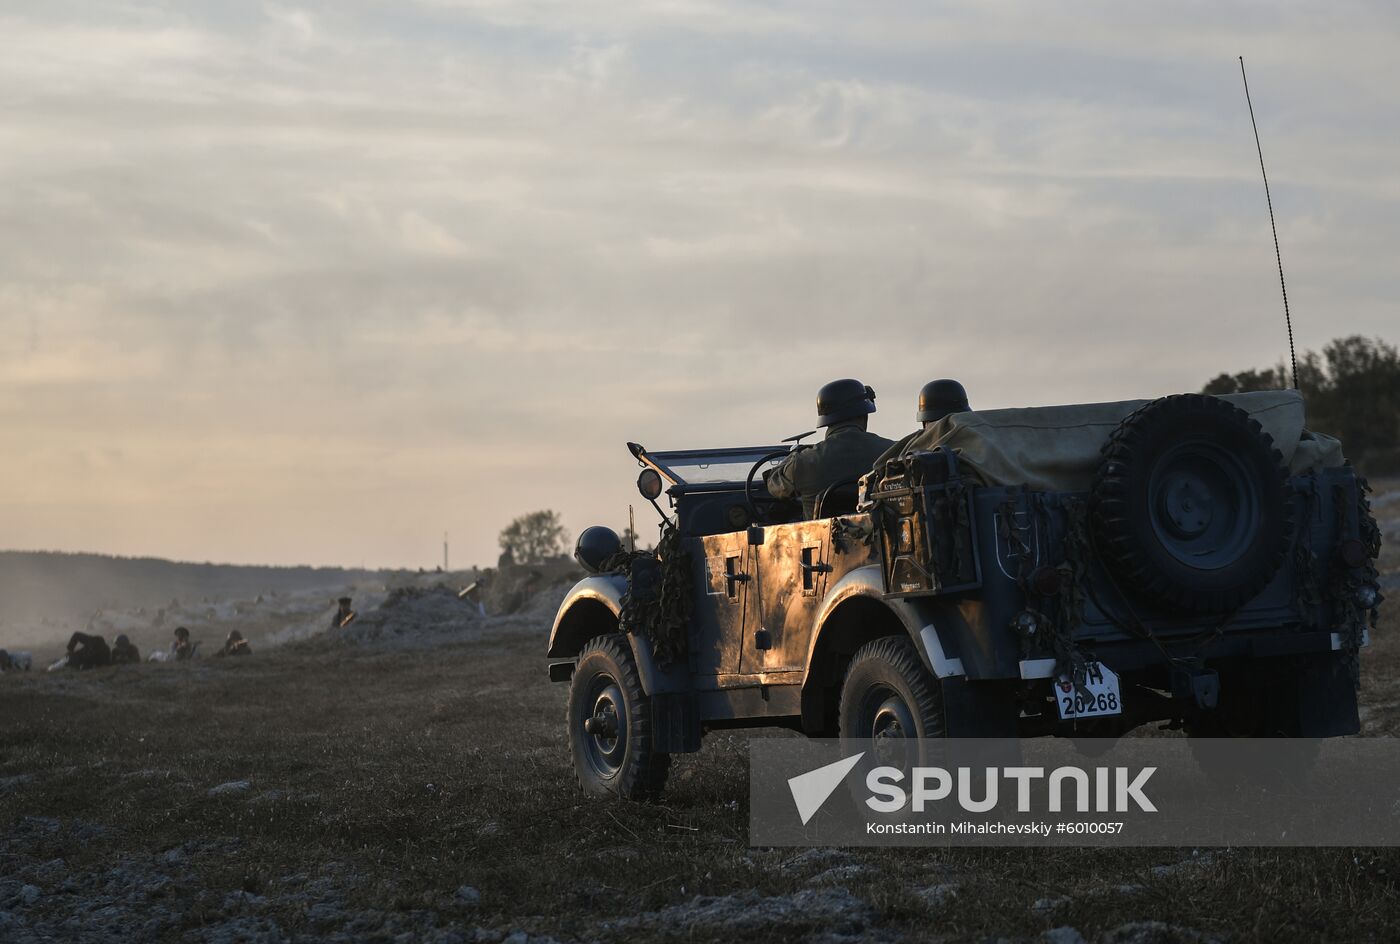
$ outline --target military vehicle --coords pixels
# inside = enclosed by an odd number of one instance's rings
[[[1040,736],[1115,737],[1149,721],[1184,729],[1188,737],[1253,736],[1329,737],[1357,732],[1357,661],[1381,600],[1374,562],[1380,541],[1360,477],[1343,459],[1337,441],[1304,430],[1301,397],[1286,391],[1215,397],[1187,393],[1148,401],[961,413],[940,420],[858,481],[838,483],[820,497],[813,520],[765,493],[760,473],[796,446],[654,451],[628,444],[642,468],[637,487],[665,519],[657,552],[624,552],[616,535],[601,527],[583,532],[576,555],[591,574],[573,587],[557,613],[548,644],[550,679],[571,684],[566,719],[574,765],[586,793],[644,799],[662,790],[672,753],[697,751],[707,730],[774,725],[841,739]]]

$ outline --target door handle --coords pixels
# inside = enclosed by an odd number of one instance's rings
[[[822,562],[807,563],[803,562],[800,566],[805,571],[811,573],[827,573],[831,572],[833,568],[830,564]]]

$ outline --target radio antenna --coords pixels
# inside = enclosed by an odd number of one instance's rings
[[[1255,115],[1252,106],[1243,58],[1239,56],[1241,73],[1259,158],[1266,195],[1280,281],[1288,338],[1293,385],[1294,389],[1298,390],[1298,378],[1296,357],[1290,313],[1275,219]]]

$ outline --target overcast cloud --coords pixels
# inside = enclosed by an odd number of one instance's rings
[[[957,375],[982,407],[1152,396],[1196,387],[1218,371],[1276,363],[1285,347],[1272,245],[1236,57],[1245,55],[1263,134],[1300,347],[1352,332],[1398,337],[1396,255],[1400,234],[1400,16],[1393,5],[869,4],[670,2],[647,6],[596,2],[74,3],[9,1],[0,19],[0,426],[10,447],[0,471],[0,545],[265,563],[433,565],[449,529],[457,563],[494,561],[496,532],[517,512],[554,506],[571,527],[624,523],[635,469],[622,444],[630,438],[656,448],[770,442],[810,427],[816,386],[852,374],[879,390],[874,429],[894,437],[912,427],[913,396],[927,378]]]

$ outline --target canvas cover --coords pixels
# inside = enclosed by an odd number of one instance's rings
[[[961,462],[989,485],[1023,485],[1040,491],[1082,491],[1090,489],[1102,457],[1100,450],[1115,428],[1133,411],[1149,403],[1148,399],[1102,403],[953,413],[914,436],[901,450],[905,453],[941,447],[957,451]],[[1303,397],[1296,391],[1267,391],[1221,396],[1251,415],[1273,439],[1292,475],[1343,463],[1341,444],[1334,438],[1305,430]]]

